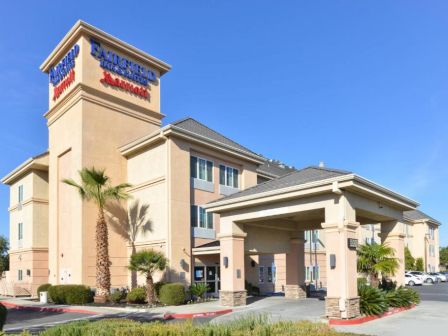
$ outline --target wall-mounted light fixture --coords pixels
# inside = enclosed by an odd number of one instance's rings
[[[251,262],[251,267],[255,267],[256,265],[255,261],[252,259]]]
[[[229,263],[228,257],[224,257],[223,260],[223,264],[225,268],[228,268],[228,261]]]

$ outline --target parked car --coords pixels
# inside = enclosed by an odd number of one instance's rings
[[[419,277],[411,274],[405,274],[405,285],[412,286],[418,285],[422,285],[423,284],[423,280]]]
[[[428,283],[434,284],[434,283],[438,282],[438,278],[429,274],[425,272],[415,271],[409,271],[405,274],[409,274],[413,275],[418,276],[422,279],[423,282]]]
[[[447,276],[445,274],[438,272],[433,272],[428,274],[435,276],[441,281],[438,282],[446,282],[447,280]]]

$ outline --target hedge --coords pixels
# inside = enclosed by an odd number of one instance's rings
[[[40,285],[37,289],[37,294],[38,298],[40,296],[40,292],[46,292],[44,291],[48,292],[50,287],[52,286],[51,284],[47,283],[45,284]]]
[[[169,283],[164,285],[163,285],[160,290],[160,295],[159,299],[162,304],[169,305],[178,305],[183,304],[186,300],[185,288],[183,284],[179,283]]]
[[[146,302],[146,289],[143,287],[137,287],[133,289],[127,294],[127,300],[129,303],[133,303],[142,304]]]
[[[49,294],[50,298],[54,303],[59,304],[84,304],[89,303],[93,301],[93,294],[88,286],[80,285],[56,285],[49,288]]]
[[[235,336],[264,336],[268,335],[285,336],[295,335],[296,336],[347,336],[356,334],[337,332],[325,323],[314,323],[309,321],[283,322],[269,323],[268,318],[256,317],[237,320],[224,324],[210,324],[194,325],[191,321],[187,322],[167,324],[159,322],[145,323],[123,319],[100,320],[91,322],[87,320],[56,326],[42,332],[40,336],[89,336],[94,335],[109,336],[107,335],[126,336],[142,335],[149,336],[226,336],[230,335]]]

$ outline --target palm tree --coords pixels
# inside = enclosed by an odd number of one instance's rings
[[[371,286],[377,288],[379,285],[379,274],[386,276],[394,275],[399,266],[398,259],[394,257],[395,255],[395,250],[386,244],[378,244],[374,243],[372,244],[361,245],[357,252],[358,256],[357,265],[358,272],[368,275],[370,279]]]
[[[155,300],[154,291],[154,286],[153,275],[156,270],[164,271],[167,265],[168,260],[163,253],[152,250],[143,250],[136,253],[131,256],[129,268],[130,270],[142,273],[146,278],[146,283],[147,301],[149,305],[153,305]]]
[[[104,214],[104,208],[107,202],[112,199],[119,200],[124,200],[129,198],[129,194],[124,190],[131,185],[126,183],[111,186],[109,177],[105,175],[105,170],[96,170],[93,166],[91,169],[83,168],[79,173],[81,184],[76,183],[73,179],[63,179],[63,182],[76,188],[82,200],[92,201],[98,206],[98,215],[96,225],[96,289],[95,302],[105,302],[110,292],[110,264],[108,248],[108,229]]]

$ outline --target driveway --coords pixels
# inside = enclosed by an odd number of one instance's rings
[[[402,335],[409,336],[418,335],[418,336],[430,334],[439,335],[445,334],[448,324],[448,283],[443,283],[430,286],[413,287],[421,293],[422,303],[413,309],[387,317],[362,324],[358,326],[339,326],[334,328],[340,331],[343,331],[373,335],[390,336],[398,336]]]

